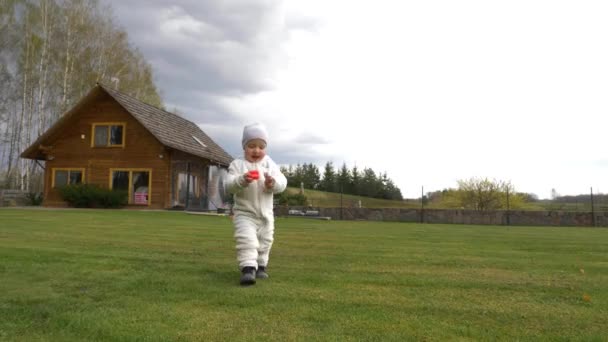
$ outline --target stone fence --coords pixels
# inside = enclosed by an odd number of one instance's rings
[[[469,224],[492,225],[535,226],[549,226],[608,227],[608,212],[595,212],[593,216],[591,212],[540,211],[488,211],[433,209],[403,209],[387,208],[381,209],[359,208],[318,208],[296,207],[277,207],[274,212],[279,216],[288,216],[290,210],[308,211],[313,210],[318,211],[318,216],[331,218],[333,220],[360,220],[406,222],[417,222],[443,224]]]

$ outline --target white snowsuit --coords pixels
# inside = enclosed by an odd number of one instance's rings
[[[287,185],[286,177],[281,173],[279,167],[266,155],[261,161],[252,163],[245,160],[237,159],[230,164],[228,176],[225,184],[228,191],[234,195],[234,223],[235,231],[234,236],[236,241],[237,257],[240,269],[249,266],[255,267],[268,265],[269,254],[273,242],[274,228],[273,194],[283,192]],[[244,178],[244,174],[252,170],[259,170],[259,179],[247,184]],[[269,173],[275,181],[273,188],[268,190],[264,188],[265,173]]]

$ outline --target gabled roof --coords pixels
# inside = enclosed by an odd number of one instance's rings
[[[165,146],[201,157],[205,158],[223,165],[229,165],[233,158],[218,145],[194,123],[176,115],[140,101],[123,93],[114,90],[103,85],[99,84],[102,89],[111,96],[159,140]],[[203,147],[198,141],[203,142]]]
[[[115,100],[139,122],[163,145],[174,149],[207,159],[215,163],[227,166],[234,159],[218,145],[194,123],[174,114],[145,103],[118,91],[98,83],[76,106],[66,113],[60,119],[20,155],[25,158],[41,159],[38,151],[38,147],[58,132],[63,125],[77,112],[101,91],[105,92]]]

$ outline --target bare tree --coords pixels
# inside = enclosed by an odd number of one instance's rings
[[[85,44],[79,44],[79,42],[85,41],[84,37],[88,34],[87,27],[85,24],[90,16],[91,11],[90,7],[93,2],[80,0],[67,0],[60,4],[61,10],[64,14],[64,19],[57,31],[60,41],[63,41],[63,46],[59,47],[57,51],[58,55],[58,62],[61,72],[58,79],[60,83],[60,87],[61,91],[60,96],[61,99],[58,108],[58,115],[65,112],[69,107],[74,96],[71,93],[73,80],[74,66],[77,56],[82,54],[84,49]]]
[[[458,183],[459,186],[456,194],[462,208],[472,209],[481,211],[490,210],[505,209],[507,206],[507,194],[509,194],[509,204],[511,208],[518,206],[523,202],[522,195],[515,192],[513,185],[509,182],[497,180],[490,180],[486,178],[472,178],[464,180],[459,180]]]
[[[19,158],[20,153],[47,129],[97,82],[109,83],[112,78],[120,79],[119,90],[154,105],[163,106],[153,81],[152,69],[138,50],[129,44],[127,33],[117,28],[112,16],[111,7],[100,8],[98,0],[0,0],[0,83],[2,91],[0,95],[0,175],[4,175],[3,186],[29,189],[38,170],[32,161]]]

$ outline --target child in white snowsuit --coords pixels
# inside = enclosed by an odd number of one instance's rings
[[[240,285],[254,285],[257,278],[268,278],[267,270],[269,255],[273,241],[274,229],[273,194],[283,192],[288,184],[286,178],[281,172],[279,168],[266,154],[266,148],[268,137],[265,127],[256,123],[245,127],[243,133],[242,144],[244,151],[244,159],[236,159],[229,165],[229,172],[226,183],[227,190],[234,195],[233,220],[234,225],[238,264],[241,271]]]

